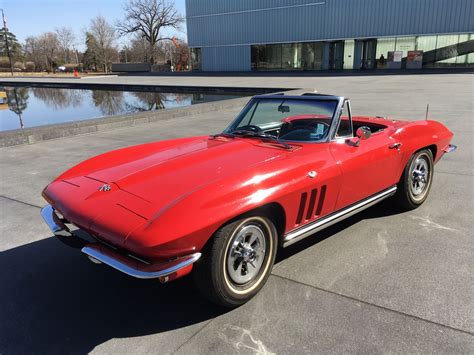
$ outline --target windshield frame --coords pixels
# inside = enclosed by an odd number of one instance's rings
[[[293,100],[318,101],[334,101],[336,104],[331,120],[330,127],[327,135],[323,140],[315,141],[302,141],[290,140],[278,138],[281,142],[289,142],[299,144],[317,144],[330,142],[333,138],[339,124],[340,115],[346,99],[343,97],[327,95],[305,95],[297,96],[280,94],[274,95],[261,95],[252,97],[236,117],[226,128],[222,133],[228,134],[232,134],[250,110],[256,110],[260,100],[276,100],[274,101]]]

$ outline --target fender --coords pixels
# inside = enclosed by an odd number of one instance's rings
[[[236,175],[223,181],[216,181],[186,195],[157,213],[151,221],[141,230],[137,231],[141,236],[144,232],[148,237],[135,239],[133,234],[126,240],[126,245],[137,252],[148,253],[152,250],[153,257],[164,257],[168,255],[182,255],[202,248],[219,227],[238,216],[268,204],[276,204],[283,209],[286,222],[284,228],[285,233],[317,217],[304,218],[300,224],[295,223],[302,194],[307,194],[308,198],[311,191],[324,185],[326,190],[321,214],[331,211],[335,207],[340,181],[340,170],[334,162],[327,148],[318,147],[316,154],[303,154],[293,153],[289,156],[281,156],[255,170]],[[308,176],[308,171],[317,171],[317,175],[314,179]]]
[[[409,123],[401,129],[401,136],[403,144],[403,162],[402,167],[399,173],[401,175],[405,166],[410,158],[414,153],[422,148],[431,146],[435,148],[433,154],[434,163],[437,163],[443,155],[443,149],[449,144],[454,134],[445,126],[439,122],[431,120],[426,120],[424,121],[415,121]]]

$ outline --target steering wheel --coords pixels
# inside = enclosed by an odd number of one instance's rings
[[[259,126],[253,125],[247,125],[239,127],[238,126],[238,130],[244,130],[251,131],[257,133],[261,132],[262,130]]]

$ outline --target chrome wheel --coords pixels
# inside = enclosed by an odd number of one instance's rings
[[[410,169],[410,192],[412,196],[415,200],[419,200],[423,198],[426,193],[430,182],[431,174],[429,166],[430,166],[428,159],[425,155],[419,155],[412,163]]]
[[[241,285],[253,280],[258,275],[264,261],[265,257],[266,242],[264,233],[260,226],[252,224],[248,224],[243,226],[235,235],[229,246],[227,253],[227,272],[231,280],[235,283]]]
[[[214,234],[205,248],[202,257],[196,264],[193,272],[197,285],[201,292],[214,302],[227,307],[235,307],[248,301],[262,288],[270,275],[276,254],[278,239],[278,232],[272,220],[264,215],[257,214],[255,211],[223,225]]]
[[[424,149],[414,153],[406,164],[397,187],[396,199],[401,208],[407,210],[411,210],[420,206],[427,199],[433,180],[434,173],[433,152],[429,149]]]

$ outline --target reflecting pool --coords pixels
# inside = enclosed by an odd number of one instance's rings
[[[36,87],[0,87],[0,131],[4,131],[46,125],[83,120],[143,111],[150,111],[181,107],[207,102],[234,98],[244,96],[236,94],[212,94],[196,92],[190,93],[177,93],[149,91],[144,92],[130,91],[94,90]]]

